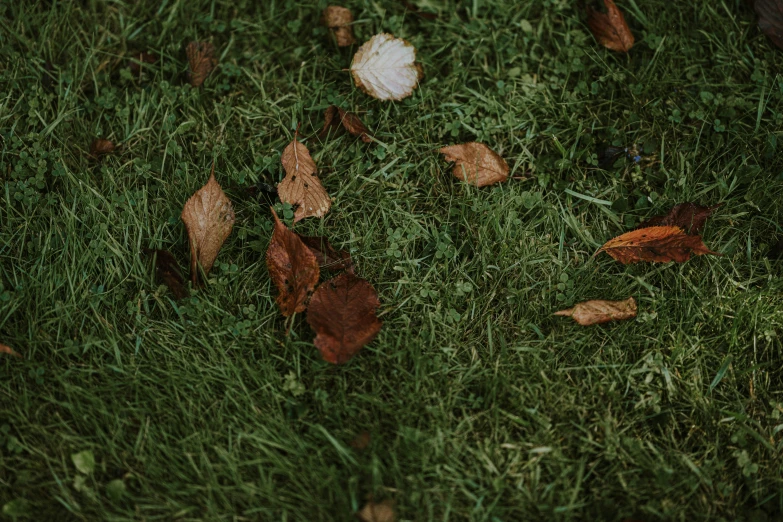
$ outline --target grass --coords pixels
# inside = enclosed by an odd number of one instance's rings
[[[0,341],[13,346],[25,359],[0,358],[0,503],[8,520],[348,520],[369,496],[394,499],[401,520],[779,520],[783,513],[781,469],[783,291],[780,262],[766,255],[782,234],[783,169],[778,144],[783,118],[783,57],[756,28],[754,15],[742,0],[681,2],[624,0],[620,2],[638,42],[628,56],[606,52],[590,36],[580,9],[565,1],[423,0],[418,5],[441,16],[436,22],[406,14],[398,1],[349,0],[359,41],[385,30],[415,44],[427,76],[413,97],[398,103],[376,102],[353,88],[347,72],[353,50],[337,49],[317,22],[324,0],[111,2],[66,0],[0,3],[0,198]],[[374,342],[345,367],[323,363],[302,316],[286,337],[263,257],[272,229],[267,204],[247,194],[248,185],[281,180],[280,154],[299,124],[334,203],[328,216],[296,224],[300,233],[326,235],[336,247],[350,249],[359,271],[379,291],[384,328]],[[187,266],[187,236],[178,216],[186,199],[206,181],[213,160],[218,180],[234,203],[237,221],[205,288],[177,304],[138,252],[147,247],[170,249]],[[703,256],[682,264],[621,266],[605,255],[589,258],[604,241],[682,201],[722,205],[705,229],[705,243],[724,257]],[[488,144],[509,160],[516,180],[480,190],[455,181],[437,148],[474,139]],[[631,296],[640,303],[637,320],[586,328],[551,313],[581,300]],[[359,113],[379,140],[368,145],[348,135],[317,139],[324,109],[334,102]],[[194,38],[214,41],[222,64],[199,91],[184,83],[184,46]],[[596,152],[607,145],[628,147],[639,160],[623,159],[608,170],[598,169]],[[118,152],[96,163],[85,152],[96,135],[118,142]],[[161,57],[140,76],[127,71],[129,56],[148,49]],[[93,471],[79,472],[71,455],[90,450],[96,459]],[[349,444],[362,431],[370,432],[370,446],[359,452]]]

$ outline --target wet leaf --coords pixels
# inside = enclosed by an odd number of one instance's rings
[[[707,219],[720,204],[708,207],[689,202],[674,205],[666,215],[653,217],[645,221],[638,226],[637,229],[659,226],[675,226],[681,228],[688,234],[696,234],[700,233],[704,226]]]
[[[452,171],[455,177],[475,185],[481,187],[505,181],[508,177],[509,167],[505,160],[484,144],[475,142],[468,143],[441,148],[440,153],[444,154],[447,161],[455,163]]]
[[[616,5],[613,0],[603,0],[607,10],[607,13],[600,12],[587,5],[587,22],[597,41],[608,49],[619,52],[628,52],[632,47],[634,43],[634,37],[629,28],[622,13]]]
[[[185,285],[185,281],[180,271],[179,264],[173,254],[166,250],[148,249],[146,248],[142,251],[149,256],[154,256],[156,277],[158,282],[166,285],[177,300],[188,296],[188,291]]]
[[[579,324],[584,326],[628,319],[636,317],[637,313],[637,306],[633,297],[629,297],[628,299],[620,301],[592,300],[576,304],[574,307],[556,312],[554,315],[559,316],[567,316],[571,317]]]
[[[366,503],[365,505],[356,515],[359,520],[363,522],[396,522],[396,516],[394,508],[394,503],[391,499],[387,499],[381,502],[376,503],[371,500]]]
[[[279,219],[277,215],[272,211],[275,222],[274,230],[266,256],[267,265],[270,277],[279,291],[276,301],[285,317],[305,310],[307,300],[311,295],[318,281],[320,273],[316,257],[302,241],[297,234],[288,229]]]
[[[226,239],[230,235],[235,219],[233,208],[231,203],[215,179],[213,165],[211,174],[208,182],[188,199],[184,206],[181,217],[187,229],[191,253],[191,279],[195,286],[198,280],[198,263],[202,267],[204,274],[208,275],[221,248]]]
[[[371,284],[348,271],[336,277],[321,284],[313,295],[308,308],[307,320],[311,327],[317,333],[314,343],[326,361],[335,364],[343,364],[352,358],[363,346],[372,341],[383,325],[374,312],[380,305],[377,294]]]
[[[316,166],[306,146],[298,141],[295,137],[284,150],[281,157],[282,164],[286,173],[285,178],[279,183],[277,189],[280,200],[297,207],[294,214],[295,222],[311,216],[322,217],[328,212],[331,206],[331,200],[316,174]]]
[[[756,0],[753,7],[758,15],[758,25],[761,31],[770,38],[774,45],[783,49],[783,0]]]
[[[340,125],[354,136],[360,137],[363,141],[368,143],[372,141],[368,130],[359,117],[354,113],[342,109],[336,106],[330,105],[325,112],[325,118],[323,130],[319,133],[319,137],[323,137],[327,134],[329,129]]]
[[[335,270],[352,269],[353,267],[352,261],[349,253],[346,250],[336,251],[326,238],[317,236],[303,236],[299,235],[299,237],[315,256],[318,263],[321,269]]]
[[[374,36],[360,47],[355,54],[351,68],[354,81],[359,88],[372,97],[382,100],[400,100],[411,95],[423,76],[423,70],[420,65],[415,62],[416,50],[411,44],[388,33],[382,33]]]
[[[96,138],[91,144],[90,149],[90,155],[97,158],[98,157],[112,153],[115,149],[115,144],[111,141],[107,139],[100,138]]]
[[[352,26],[354,19],[351,11],[346,8],[338,6],[327,6],[322,13],[321,24],[331,29],[335,37],[336,42],[339,47],[344,47],[352,45],[356,42],[353,32]]]
[[[14,357],[22,359],[22,356],[10,347],[4,344],[0,343],[0,354],[7,354]]]
[[[217,65],[218,62],[214,45],[208,42],[201,42],[193,41],[188,44],[186,48],[186,53],[189,64],[189,82],[194,87],[198,87],[202,86],[205,80]]]
[[[626,264],[643,261],[658,262],[685,262],[693,255],[722,255],[708,249],[703,243],[701,237],[697,235],[687,235],[681,228],[674,226],[656,226],[631,231],[614,238],[605,244],[595,253],[593,258],[601,252],[605,252],[621,263]]]

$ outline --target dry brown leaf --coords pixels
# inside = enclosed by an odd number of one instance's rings
[[[415,61],[416,51],[411,43],[387,33],[382,33],[374,36],[360,47],[355,54],[351,67],[352,76],[356,85],[367,94],[381,100],[400,100],[411,95],[423,76],[423,68]]]
[[[157,62],[157,56],[153,53],[144,51],[134,54],[128,65],[130,70],[133,75],[138,75],[142,71],[144,64],[153,64]]]
[[[338,6],[329,6],[324,9],[321,19],[321,23],[332,30],[334,34],[336,42],[339,47],[345,47],[354,44],[356,41],[353,34],[352,26],[354,19],[351,11],[346,8]]]
[[[783,49],[783,1],[779,0],[756,0],[753,7],[758,15],[758,25],[761,31],[768,36],[777,47]]]
[[[363,508],[358,512],[356,514],[357,518],[363,522],[396,522],[396,516],[394,508],[394,502],[390,499],[385,499],[383,502],[376,503],[371,500],[367,502]]]
[[[452,171],[455,177],[481,187],[505,181],[508,177],[509,167],[505,160],[484,144],[475,142],[468,143],[441,148],[440,153],[444,154],[447,161],[455,163]]]
[[[0,353],[4,353],[17,358],[22,358],[22,356],[10,347],[1,343],[0,344]]]
[[[326,361],[335,364],[343,364],[352,358],[363,346],[372,341],[380,330],[382,325],[375,312],[380,305],[377,294],[371,284],[348,271],[321,284],[313,295],[308,307],[307,320],[311,328],[317,333],[314,343]]]
[[[371,434],[367,431],[363,431],[356,435],[356,436],[349,444],[352,448],[358,451],[362,451],[366,449],[369,445],[371,441]]]
[[[372,141],[368,130],[359,117],[355,113],[344,110],[334,105],[330,105],[325,112],[324,123],[323,130],[319,133],[319,137],[324,137],[330,128],[340,125],[351,134],[358,137],[367,143]]]
[[[588,5],[587,8],[587,23],[599,43],[611,50],[619,52],[628,52],[632,47],[634,43],[634,37],[629,28],[622,13],[616,5],[613,0],[603,0],[608,13],[603,13],[594,9]]]
[[[554,315],[559,316],[570,316],[579,324],[584,326],[628,319],[636,317],[637,313],[637,306],[633,297],[629,297],[628,299],[620,301],[592,300],[576,304],[574,307],[556,312]]]
[[[311,295],[319,279],[320,271],[316,257],[297,235],[284,225],[273,210],[272,213],[275,220],[274,230],[266,256],[268,270],[271,278],[279,292],[276,301],[285,317],[305,310],[307,300]]]
[[[96,138],[91,144],[90,149],[90,155],[96,158],[111,153],[115,150],[115,146],[113,142],[107,139],[100,138]]]
[[[180,271],[178,262],[170,251],[144,248],[144,253],[149,256],[154,256],[155,260],[155,266],[156,278],[158,282],[166,285],[175,297],[177,299],[181,299],[188,296],[188,291],[183,277]]]
[[[217,65],[218,61],[215,52],[215,48],[213,44],[209,42],[200,42],[194,41],[189,43],[186,48],[186,52],[189,64],[189,82],[194,87],[200,87],[209,75]]]
[[[348,269],[350,270],[354,267],[349,253],[345,250],[337,251],[334,248],[326,238],[317,236],[305,236],[299,235],[299,237],[315,256],[320,268],[331,270],[339,270]]]
[[[708,207],[689,202],[674,205],[666,215],[653,217],[645,221],[638,226],[638,229],[656,226],[676,226],[681,228],[688,234],[696,234],[700,233],[704,226],[707,219],[720,204]]]
[[[236,218],[231,203],[214,177],[214,163],[208,182],[188,199],[184,206],[181,216],[188,233],[191,255],[191,279],[195,286],[198,280],[198,264],[202,266],[205,276],[209,274],[220,249],[226,239],[230,234]]]
[[[685,262],[693,255],[722,255],[708,249],[703,243],[701,237],[697,235],[687,235],[681,228],[674,226],[655,226],[634,230],[621,235],[607,242],[595,253],[593,258],[601,252],[605,252],[615,259],[625,264],[643,261],[660,262]]]
[[[298,141],[295,137],[282,153],[281,160],[287,176],[278,184],[278,194],[281,200],[297,207],[294,214],[295,222],[310,216],[322,217],[328,212],[331,206],[331,200],[316,174],[316,166],[306,146]]]

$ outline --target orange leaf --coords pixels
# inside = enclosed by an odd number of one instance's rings
[[[675,205],[665,216],[656,216],[649,219],[640,224],[637,228],[639,229],[657,226],[676,226],[682,228],[687,234],[698,233],[703,229],[707,219],[720,204],[708,207],[689,202]]]
[[[10,347],[1,343],[0,344],[0,353],[4,353],[20,359],[22,358],[22,356]]]
[[[312,293],[321,273],[315,256],[295,233],[288,229],[279,219],[276,213],[272,211],[275,221],[274,231],[266,254],[268,271],[272,280],[277,287],[279,292],[276,301],[285,317],[306,310],[305,303]]]
[[[281,157],[282,164],[286,173],[285,177],[278,185],[278,195],[282,201],[298,207],[295,211],[294,218],[295,222],[310,216],[321,217],[327,213],[331,206],[331,200],[316,174],[316,166],[306,146],[298,141],[295,137],[284,150]]]
[[[578,303],[574,307],[556,312],[554,315],[559,316],[570,316],[580,325],[584,326],[634,318],[637,314],[637,306],[633,297],[629,297],[627,300],[619,301],[594,300]]]
[[[391,499],[387,499],[381,502],[376,503],[371,500],[367,502],[363,508],[355,514],[361,522],[396,522],[396,515],[394,509],[394,503]]]
[[[611,50],[619,52],[628,52],[632,47],[634,43],[634,37],[629,28],[622,13],[612,0],[603,0],[607,10],[607,14],[595,10],[588,5],[587,8],[587,23],[599,43]]]
[[[447,161],[455,163],[452,174],[459,179],[481,187],[505,181],[508,177],[509,167],[505,160],[483,143],[471,142],[468,143],[440,148],[440,153],[444,154]]]
[[[681,228],[674,226],[656,226],[634,230],[621,235],[607,242],[595,253],[593,258],[601,252],[605,252],[615,259],[625,264],[643,261],[660,262],[683,262],[688,260],[692,254],[699,255],[722,255],[708,249],[703,243],[700,236],[687,235]]]
[[[189,43],[186,49],[186,53],[189,64],[189,81],[193,87],[200,87],[204,82],[208,76],[217,65],[218,61],[215,55],[215,49],[214,45],[208,42],[198,42],[194,41]]]
[[[377,294],[371,284],[348,271],[339,276],[323,283],[314,293],[308,308],[307,320],[311,327],[317,333],[314,343],[326,361],[336,364],[342,364],[348,361],[366,344],[372,341],[381,328],[382,322],[377,318],[375,311],[380,305]]]
[[[321,22],[324,26],[328,27],[333,31],[337,45],[340,47],[350,46],[356,42],[352,28],[354,18],[351,11],[346,8],[338,6],[329,6],[324,9],[322,15]]]

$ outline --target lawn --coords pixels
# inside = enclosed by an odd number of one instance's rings
[[[628,55],[602,48],[588,31],[583,8],[568,0],[420,0],[413,2],[439,19],[424,19],[392,0],[347,0],[359,43],[385,30],[414,44],[426,75],[412,96],[400,102],[378,102],[355,88],[347,71],[356,48],[338,48],[319,22],[324,0],[44,1],[0,3],[0,338],[24,357],[0,356],[0,510],[6,520],[88,520],[350,520],[369,498],[394,500],[399,520],[545,521],[780,520],[783,515],[783,283],[774,245],[782,238],[783,54],[758,30],[753,10],[742,0],[713,1],[617,0],[637,39]],[[358,273],[378,290],[383,327],[378,337],[344,366],[323,362],[303,314],[289,324],[279,312],[264,258],[273,224],[267,200],[249,187],[282,180],[281,154],[299,127],[333,202],[328,215],[295,223],[297,233],[322,236],[351,252]],[[157,281],[143,248],[170,249],[185,272],[189,264],[188,237],[179,215],[188,196],[206,183],[213,161],[217,179],[234,205],[237,221],[204,287],[179,302]],[[706,224],[704,243],[723,256],[700,256],[683,263],[621,265],[605,254],[590,257],[604,242],[683,201],[720,206]],[[484,142],[504,157],[513,170],[508,182],[480,189],[454,179],[438,148],[471,141]],[[632,295],[640,305],[637,319],[586,327],[552,313],[586,299],[625,299]],[[185,47],[193,39],[214,42],[221,63],[200,89],[187,85]],[[358,113],[376,138],[371,144],[344,133],[317,137],[330,103]],[[115,141],[116,151],[97,160],[87,153],[96,136]],[[597,167],[607,145],[629,149],[613,164]],[[139,72],[128,65],[143,50],[159,56]],[[362,449],[351,443],[365,431],[370,443]]]

